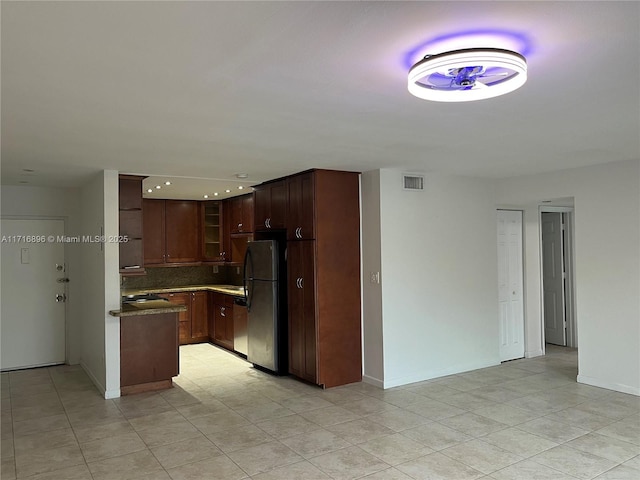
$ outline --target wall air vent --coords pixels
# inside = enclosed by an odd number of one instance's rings
[[[421,191],[425,190],[424,189],[424,176],[411,174],[403,174],[403,190]]]

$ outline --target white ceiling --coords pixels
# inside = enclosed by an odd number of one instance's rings
[[[2,184],[76,186],[102,168],[169,178],[182,177],[211,179],[209,195],[216,189],[237,188],[236,172],[250,174],[246,185],[315,167],[363,171],[387,167],[488,177],[502,177],[543,172],[613,161],[640,159],[640,2],[454,2],[1,2],[2,77]],[[446,104],[419,100],[406,92],[407,53],[415,49],[413,61],[430,52],[416,48],[439,36],[476,30],[505,31],[525,39],[516,48],[527,51],[529,81],[519,90],[502,97],[477,102]],[[186,182],[184,197],[200,198],[207,185],[190,188]]]

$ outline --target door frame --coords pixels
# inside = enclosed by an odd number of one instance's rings
[[[0,220],[28,220],[32,221],[45,220],[59,220],[63,222],[63,229],[65,237],[69,235],[68,226],[68,217],[56,215],[49,216],[45,215],[0,215]],[[70,356],[69,307],[69,299],[71,298],[69,285],[68,283],[64,283],[66,299],[64,307],[65,321],[64,331],[65,345],[65,354],[64,365],[68,365]],[[64,245],[64,263],[65,267],[64,276],[69,279],[70,273],[70,259],[69,250],[66,243]]]
[[[566,341],[566,347],[578,348],[577,323],[577,319],[575,313],[575,272],[574,267],[575,263],[574,232],[574,207],[570,207],[539,205],[538,210],[540,274],[541,347],[543,354],[546,354],[545,323],[544,312],[544,287],[543,280],[544,276],[543,261],[542,230],[542,212],[562,213],[565,226],[563,235],[565,274],[566,272],[564,295],[566,323],[567,324]]]

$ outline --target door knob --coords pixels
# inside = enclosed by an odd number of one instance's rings
[[[66,302],[66,295],[64,294],[56,294],[55,300],[57,303],[61,303]]]

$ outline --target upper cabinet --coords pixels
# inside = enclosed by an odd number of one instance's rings
[[[315,191],[314,172],[308,172],[296,175],[286,178],[288,198],[287,225],[287,240],[315,239]]]
[[[122,239],[127,238],[119,243],[120,258],[119,263],[120,273],[124,275],[137,275],[144,274],[143,259],[143,232],[142,225],[143,221],[142,200],[142,180],[146,177],[127,175],[119,175],[119,234]]]
[[[199,222],[200,212],[198,202],[194,201],[170,200],[157,200],[143,199],[143,234],[145,239],[144,246],[144,265],[151,265],[195,263],[200,261],[200,237]]]
[[[229,247],[224,234],[223,215],[227,215],[227,211],[222,202],[216,201],[208,201],[206,202],[200,202],[201,210],[202,240],[202,260],[206,262],[224,262],[226,257],[226,249]]]
[[[264,183],[254,187],[254,210],[255,214],[254,218],[256,231],[261,231],[273,229],[282,229],[286,228],[287,194],[286,179]]]
[[[247,233],[252,233],[254,230],[253,218],[254,212],[254,204],[253,193],[231,198],[227,202],[230,212],[229,222],[230,230],[230,234]]]

